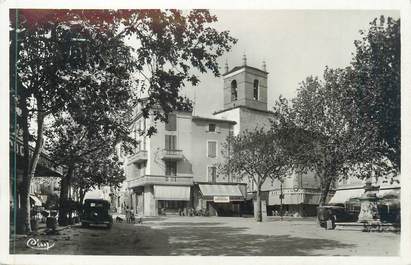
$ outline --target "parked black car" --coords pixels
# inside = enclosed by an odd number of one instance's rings
[[[335,228],[335,223],[338,222],[353,222],[357,221],[358,217],[358,214],[353,213],[346,210],[346,208],[342,205],[328,205],[324,206],[321,206],[317,207],[317,215],[320,226],[325,228],[328,220],[332,221],[332,228]]]
[[[345,204],[337,205],[329,205],[317,207],[317,215],[320,226],[325,228],[328,220],[331,220],[333,224],[333,228],[335,228],[335,223],[342,222],[357,222],[358,218],[361,208],[361,203],[359,198],[350,198]],[[380,221],[384,223],[392,223],[400,225],[400,201],[398,197],[390,197],[388,193],[378,201],[378,210],[380,217]]]
[[[113,220],[112,216],[109,211],[110,209],[110,204],[108,201],[100,199],[86,199],[84,202],[82,211],[80,219],[83,227],[87,227],[91,224],[96,225],[106,225],[108,229],[112,227]]]

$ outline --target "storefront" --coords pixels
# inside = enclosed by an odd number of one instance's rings
[[[197,210],[202,209],[208,211],[209,215],[222,216],[241,216],[241,209],[240,205],[245,201],[246,184],[219,183],[217,184],[203,183],[205,184],[198,184],[197,192],[197,198],[194,198],[195,205]]]
[[[22,202],[21,192],[23,180],[24,164],[25,163],[23,141],[20,139],[10,135],[9,142],[9,180],[10,220],[10,227],[12,232],[22,233],[24,231],[14,231],[15,227],[17,229],[22,228],[21,223],[23,219]],[[57,166],[51,158],[46,154],[42,152],[39,157],[36,171],[31,181],[29,199],[33,217],[34,215],[40,211],[46,202],[46,200],[42,200],[38,195],[48,195],[46,194],[41,194],[34,189],[36,183],[36,179],[40,177],[49,178],[60,178],[64,175],[63,167]],[[34,150],[33,146],[29,146],[29,155],[32,157]],[[18,218],[14,220],[14,214]]]
[[[158,214],[161,215],[178,214],[182,211],[186,211],[185,209],[191,207],[190,201],[191,197],[190,190],[191,192],[190,186],[174,186],[158,185],[154,185],[154,198],[157,202]]]
[[[17,138],[16,139],[11,136],[9,140],[10,148],[9,159],[10,157],[10,205],[13,205],[13,207],[17,207],[17,209],[21,207],[20,186],[23,180],[23,176],[24,152],[23,143],[21,139]],[[35,195],[33,190],[33,186],[36,182],[36,178],[40,177],[53,178],[59,178],[63,176],[63,167],[56,165],[49,156],[41,152],[34,177],[32,181],[30,189],[31,193],[31,202],[32,206],[40,204],[45,203],[45,201],[41,201],[39,197]],[[32,156],[34,151],[34,148],[30,146],[29,154]]]

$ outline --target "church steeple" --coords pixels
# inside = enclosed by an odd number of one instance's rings
[[[255,68],[247,65],[247,60],[245,52],[242,57],[242,66],[237,66],[223,74],[224,82],[224,109],[227,109],[235,107],[242,106],[265,111],[267,110],[267,75],[265,62],[263,62],[262,69]],[[227,64],[225,68],[229,68]]]

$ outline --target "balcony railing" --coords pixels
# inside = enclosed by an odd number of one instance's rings
[[[133,179],[127,181],[128,185],[128,188],[130,188],[147,185],[152,184],[174,185],[193,185],[193,176],[179,176],[153,175],[145,175],[140,177]]]
[[[128,157],[128,164],[135,163],[139,163],[147,160],[148,158],[147,151],[145,150],[139,150],[138,152]]]
[[[183,151],[181,150],[172,150],[164,149],[162,153],[162,159],[165,160],[180,160],[184,158]]]

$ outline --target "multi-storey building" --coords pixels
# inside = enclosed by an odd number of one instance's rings
[[[140,143],[133,155],[125,158],[127,185],[130,192],[130,199],[127,204],[135,213],[147,216],[155,216],[164,212],[169,213],[192,208],[197,210],[206,208],[212,214],[225,214],[233,212],[238,212],[239,206],[237,202],[244,200],[245,192],[245,185],[240,183],[233,183],[226,175],[219,173],[218,166],[224,160],[221,151],[227,138],[232,131],[235,122],[227,120],[194,116],[191,111],[176,111],[168,115],[168,122],[156,124],[157,133],[150,137],[139,134],[154,123],[153,117],[145,119],[140,111],[141,105],[136,108],[133,124],[134,137]],[[224,201],[225,205],[219,205],[219,201]]]

